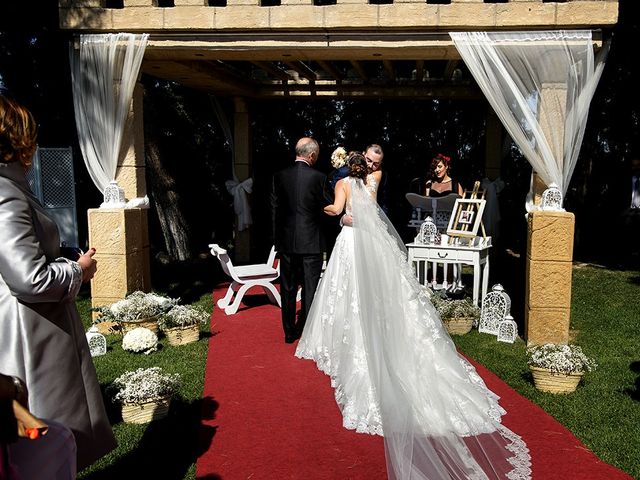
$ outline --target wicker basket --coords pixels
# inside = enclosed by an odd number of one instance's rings
[[[195,324],[182,327],[177,327],[169,329],[164,330],[164,333],[168,340],[169,344],[174,346],[187,344],[198,341],[200,333],[199,326],[198,324]]]
[[[104,335],[108,335],[121,333],[121,328],[118,322],[110,321],[100,322],[92,324],[97,328],[98,332]]]
[[[171,397],[164,397],[157,400],[142,403],[128,404],[122,404],[122,418],[125,423],[143,424],[166,417],[168,413],[171,400]]]
[[[535,386],[538,390],[551,393],[566,394],[571,393],[575,391],[584,373],[582,372],[566,374],[562,373],[552,373],[549,369],[541,368],[533,366],[529,366],[532,373]]]
[[[157,334],[159,330],[157,320],[158,322],[158,317],[149,317],[147,318],[143,318],[135,321],[119,322],[123,334],[125,334],[132,330],[136,328],[146,328],[152,331]]]
[[[474,317],[454,317],[456,318],[446,319],[443,322],[446,328],[450,335],[463,335],[469,333],[472,328],[474,321]]]

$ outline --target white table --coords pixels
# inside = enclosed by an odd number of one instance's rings
[[[473,301],[476,306],[487,293],[489,272],[489,249],[491,245],[490,238],[480,244],[471,246],[463,245],[426,245],[415,243],[406,244],[408,251],[408,260],[410,264],[416,263],[418,277],[420,277],[421,265],[424,269],[424,284],[428,284],[428,265],[430,261],[432,265],[433,280],[435,283],[435,272],[437,264],[443,264],[445,268],[445,276],[447,264],[452,264],[456,270],[454,282],[460,282],[461,265],[469,265],[473,267]],[[482,297],[479,296],[481,282],[482,284]]]

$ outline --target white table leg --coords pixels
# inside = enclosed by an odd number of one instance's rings
[[[488,253],[487,253],[483,267],[482,276],[482,296],[481,301],[487,294],[488,289],[489,271],[489,257]]]
[[[476,306],[478,306],[478,302],[480,282],[480,264],[479,253],[475,253],[473,260],[473,273],[474,277],[473,284],[473,301]]]

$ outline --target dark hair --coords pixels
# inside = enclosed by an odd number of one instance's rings
[[[30,166],[36,148],[37,130],[37,125],[31,113],[25,108],[16,102],[6,97],[0,95],[0,162],[5,163],[19,162],[25,167]]]
[[[358,152],[353,151],[348,154],[347,163],[349,167],[349,176],[351,177],[360,178],[365,184],[368,171],[367,164],[365,158],[362,154]]]
[[[438,164],[441,162],[444,164],[447,169],[449,169],[451,164],[451,157],[438,153],[432,158],[430,166],[430,173],[432,177],[435,173],[435,170]]]

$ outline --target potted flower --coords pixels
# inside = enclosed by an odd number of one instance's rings
[[[158,337],[152,330],[143,327],[139,327],[131,330],[124,334],[122,342],[122,347],[124,350],[136,353],[140,353],[149,354],[157,350],[158,342]]]
[[[165,373],[159,366],[149,368],[139,368],[134,371],[127,371],[117,378],[113,382],[108,388],[114,401],[121,404],[123,421],[127,423],[145,423],[165,417],[168,413],[171,399],[180,385],[180,374]]]
[[[449,299],[433,293],[431,300],[434,306],[440,315],[443,323],[449,334],[456,335],[463,335],[469,332],[477,321],[480,315],[480,309],[476,306],[468,299]]]
[[[190,306],[178,305],[174,305],[171,309],[159,316],[158,321],[159,326],[166,336],[171,345],[181,345],[197,341],[199,337],[201,323],[205,323],[209,319],[209,314],[200,308]]]
[[[135,328],[142,327],[147,328],[155,332],[158,332],[157,317],[171,308],[179,300],[153,293],[146,293],[139,291],[135,291],[124,298],[108,306],[97,307],[93,309],[99,313],[95,323],[108,322],[116,322],[119,326],[124,334]]]
[[[586,356],[580,347],[576,345],[564,345],[547,343],[547,344],[531,346],[527,349],[528,363],[533,376],[535,386],[539,390],[552,393],[570,393],[575,391],[585,372],[594,370],[597,366],[594,360]]]

